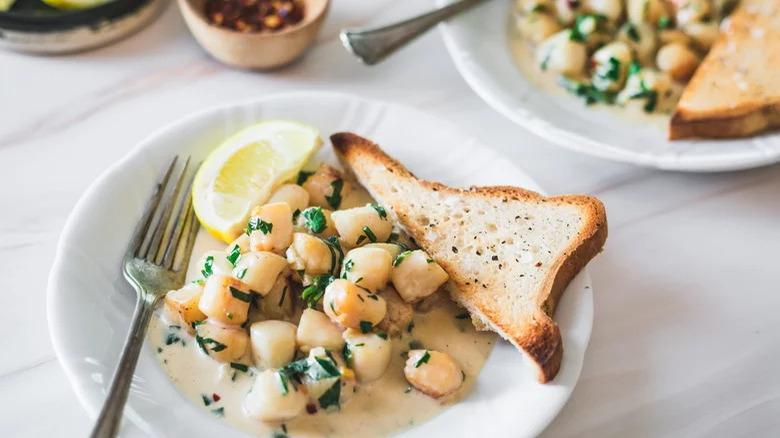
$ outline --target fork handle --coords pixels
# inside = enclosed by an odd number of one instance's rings
[[[435,25],[486,0],[461,0],[415,17],[379,28],[360,30],[343,29],[340,34],[343,45],[364,63],[368,65],[374,65],[431,28]]]
[[[116,370],[109,388],[106,400],[90,436],[92,438],[113,438],[117,436],[122,417],[124,406],[127,399],[134,372],[154,308],[158,298],[157,294],[148,294],[140,293],[134,312],[131,326]]]

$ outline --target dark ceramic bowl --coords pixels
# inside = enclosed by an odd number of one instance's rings
[[[60,10],[49,6],[40,0],[17,0],[9,11],[0,12],[0,47],[8,49],[41,54],[63,54],[95,48],[109,43],[135,32],[158,16],[167,0],[114,0],[94,8],[78,10]]]

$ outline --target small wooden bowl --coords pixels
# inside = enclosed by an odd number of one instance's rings
[[[305,0],[304,19],[300,22],[276,32],[241,32],[211,24],[205,14],[205,0],[178,0],[180,9],[191,32],[200,45],[215,58],[228,65],[241,68],[256,69],[272,69],[288,64],[303,54],[315,40],[330,4],[330,0]]]

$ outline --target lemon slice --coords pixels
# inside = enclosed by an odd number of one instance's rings
[[[0,11],[8,11],[15,1],[16,0],[0,0]]]
[[[252,208],[265,202],[270,196],[272,190],[282,182],[293,178],[323,143],[317,131],[311,127],[289,121],[268,121],[248,127],[226,140],[207,157],[194,179],[192,193],[195,212],[203,227],[218,239],[229,242],[237,238],[246,226]]]

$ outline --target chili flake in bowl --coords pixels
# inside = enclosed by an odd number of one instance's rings
[[[268,69],[277,68],[290,63],[301,56],[313,43],[325,19],[330,4],[330,0],[177,0],[186,23],[192,34],[202,47],[217,60],[234,67],[253,69]]]
[[[277,31],[303,21],[305,5],[302,0],[206,0],[206,15],[212,24],[243,32]]]

